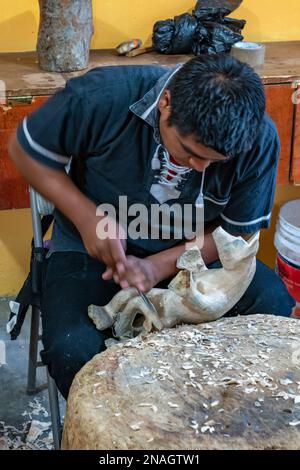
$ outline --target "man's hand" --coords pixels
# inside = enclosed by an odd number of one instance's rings
[[[120,284],[121,288],[135,287],[142,292],[146,292],[151,289],[161,280],[158,273],[158,265],[149,258],[141,259],[131,255],[126,258],[125,262],[117,262],[116,269],[114,272],[110,267],[101,277],[105,280],[111,279],[113,277],[116,283]]]
[[[48,200],[52,202],[76,227],[80,233],[88,253],[93,257],[102,261],[108,266],[116,270],[116,263],[121,262],[126,260],[125,253],[125,240],[121,240],[121,237],[101,239],[97,236],[97,227],[99,223],[103,218],[104,214],[99,213],[95,203],[89,199],[76,187],[74,183],[64,170],[56,170],[48,167],[38,162],[26,153],[20,145],[15,132],[10,141],[9,148],[10,156],[17,167],[32,187],[33,187]]]
[[[186,248],[186,242],[183,242],[174,247],[155,254],[143,259],[140,259],[133,256],[127,256],[126,262],[116,263],[116,270],[108,268],[102,276],[104,280],[114,278],[115,282],[119,284],[122,288],[135,287],[141,291],[146,292],[163,280],[175,276],[179,270],[176,264],[177,260]],[[204,246],[201,252],[206,264],[210,264],[218,259],[218,251],[211,233],[208,230],[204,237]],[[253,234],[249,235],[242,235],[247,241]],[[215,226],[210,229],[214,230]]]
[[[124,233],[119,225],[112,219],[107,216],[97,217],[92,213],[89,220],[85,220],[84,223],[80,224],[79,230],[85,247],[88,253],[91,257],[96,258],[103,262],[106,266],[116,272],[117,263],[126,263],[126,255],[125,257],[126,243]],[[106,237],[104,237],[105,233],[100,233],[99,227],[98,225],[100,221],[102,227],[109,225],[109,232]]]

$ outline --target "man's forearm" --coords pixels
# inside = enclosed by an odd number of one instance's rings
[[[154,264],[156,275],[158,282],[173,276],[176,275],[179,270],[176,266],[177,260],[186,249],[186,242],[184,242],[179,245],[151,256],[147,258]],[[203,248],[201,250],[201,254],[206,265],[208,265],[218,260],[219,256],[216,245],[213,238],[212,233],[219,224],[215,224],[206,229],[205,231]],[[251,234],[235,234],[235,236],[242,236],[247,242],[255,233]]]
[[[177,246],[163,251],[154,255],[149,256],[147,259],[151,260],[155,267],[156,276],[159,282],[170,277],[174,276],[179,270],[176,265],[177,260],[180,256],[186,249],[186,241]],[[211,233],[206,233],[204,236],[204,243],[203,247],[201,251],[202,256],[206,264],[210,264],[218,259],[218,255],[217,248]]]

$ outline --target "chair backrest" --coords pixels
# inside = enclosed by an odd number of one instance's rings
[[[53,213],[54,209],[54,205],[43,197],[38,193],[35,191],[37,203],[38,211],[40,215],[49,215]]]
[[[30,201],[32,221],[34,242],[34,246],[37,248],[41,248],[43,245],[43,238],[41,220],[41,216],[45,215],[49,215],[53,213],[54,208],[53,204],[48,201],[39,194],[31,187],[29,189],[30,197]]]
[[[32,210],[34,205],[36,208],[35,212],[43,216],[52,214],[54,210],[54,205],[42,196],[35,190],[31,187],[30,188],[30,202]],[[66,174],[69,174],[70,172],[72,157],[71,157],[67,165],[66,165],[64,171],[65,169]]]

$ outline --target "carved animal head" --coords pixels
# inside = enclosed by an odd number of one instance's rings
[[[234,237],[218,227],[213,233],[222,267],[217,269],[207,269],[198,247],[192,247],[185,251],[178,260],[177,265],[180,271],[171,282],[167,289],[153,289],[146,294],[154,306],[157,314],[150,310],[138,295],[136,289],[127,289],[120,291],[105,307],[89,306],[89,315],[95,323],[98,329],[104,329],[110,326],[114,327],[115,335],[120,338],[131,338],[154,329],[160,330],[165,327],[172,327],[178,324],[185,323],[195,324],[218,319],[231,309],[240,299],[248,287],[254,275],[256,267],[256,255],[259,245],[259,232],[247,242],[241,237]]]

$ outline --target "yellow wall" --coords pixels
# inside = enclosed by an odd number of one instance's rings
[[[196,0],[139,0],[93,0],[95,34],[92,41],[92,48],[112,48],[122,41],[131,37],[140,37],[148,46],[151,41],[152,26],[156,20],[165,19],[192,9],[195,4]],[[288,0],[284,3],[280,0],[245,0],[240,8],[232,16],[246,19],[248,23],[245,30],[245,35],[248,40],[267,41],[300,40],[300,0]],[[37,0],[0,0],[0,52],[26,51],[35,49],[39,16]]]
[[[21,210],[16,210],[0,211],[0,295],[4,295],[15,294],[21,286],[25,279],[29,266],[30,244],[31,236],[30,209],[23,209]]]

